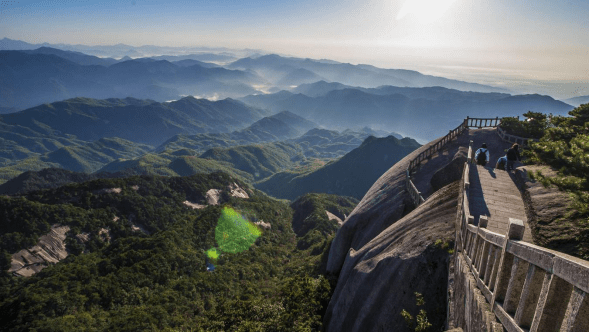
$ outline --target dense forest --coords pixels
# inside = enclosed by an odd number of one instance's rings
[[[9,331],[152,330],[202,331],[208,330],[247,331],[321,330],[322,314],[330,298],[331,286],[323,271],[330,243],[338,226],[337,221],[329,219],[326,210],[342,218],[351,212],[357,203],[356,199],[322,194],[309,194],[292,203],[273,199],[223,172],[181,177],[135,176],[124,178],[101,179],[49,189],[35,191],[19,196],[0,196],[0,249],[3,274],[0,280],[0,326]],[[58,264],[51,265],[29,278],[11,276],[6,272],[10,266],[10,254],[33,245],[56,224],[70,226],[66,241],[69,256]],[[271,227],[260,227],[250,246],[239,252],[224,252],[215,233],[224,211],[233,210],[252,228],[255,222],[263,222]],[[206,193],[211,189],[220,189],[219,205],[206,205]],[[233,197],[228,189],[233,183],[243,188],[249,198]],[[186,201],[207,206],[199,210],[186,205]],[[76,234],[88,234],[88,241],[80,241]],[[108,238],[100,234],[103,229],[108,229]]]

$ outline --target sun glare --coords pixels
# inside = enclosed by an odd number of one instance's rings
[[[412,17],[414,19],[425,22],[431,22],[441,18],[447,10],[456,0],[406,0],[396,18],[398,21],[408,16]]]

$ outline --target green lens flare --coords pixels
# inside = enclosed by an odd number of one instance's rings
[[[257,226],[246,220],[238,213],[230,207],[224,207],[215,230],[215,239],[218,246],[221,251],[229,253],[237,253],[248,249],[262,233]]]
[[[206,253],[208,257],[214,260],[218,259],[218,258],[220,254],[217,250],[216,248],[212,248],[208,250],[207,251]]]

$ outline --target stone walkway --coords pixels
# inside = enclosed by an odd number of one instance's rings
[[[532,243],[532,235],[528,224],[523,201],[519,190],[508,172],[487,167],[484,167],[472,164],[469,171],[470,184],[469,195],[469,204],[470,212],[474,217],[476,226],[478,224],[480,215],[488,216],[488,230],[504,235],[508,231],[509,218],[513,218],[522,220],[525,226],[524,241]]]

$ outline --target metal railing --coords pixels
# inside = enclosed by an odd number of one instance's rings
[[[524,225],[521,220],[509,218],[509,228],[504,235],[487,230],[487,216],[480,216],[478,226],[474,226],[474,219],[469,210],[469,176],[472,165],[467,161],[464,166],[459,217],[459,223],[456,234],[457,255],[462,254],[470,269],[483,295],[492,306],[492,311],[507,331],[588,331],[588,262],[574,257],[521,241],[524,234]]]

